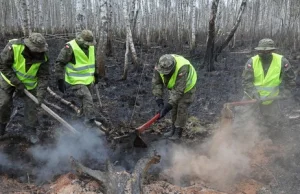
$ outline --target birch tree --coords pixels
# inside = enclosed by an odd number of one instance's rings
[[[84,2],[81,0],[77,0],[76,3],[76,26],[75,30],[77,33],[83,30],[83,29],[87,29],[86,15],[85,10]]]
[[[244,13],[247,3],[247,0],[242,0],[242,2],[240,6],[239,12],[238,12],[236,20],[234,25],[224,42],[220,43],[222,44],[216,48],[215,55],[215,59],[216,61],[219,54],[220,54],[222,50],[226,47],[233,37],[241,21],[243,13]]]
[[[133,41],[132,37],[132,33],[131,31],[129,18],[127,10],[128,6],[127,8],[127,3],[126,1],[122,2],[124,3],[123,8],[124,17],[126,26],[126,38],[128,42],[130,49],[133,62],[135,66],[135,70],[137,68],[139,64],[138,65],[138,60],[136,52]]]
[[[195,24],[196,16],[196,7],[195,3],[196,4],[195,0],[191,0],[191,33],[190,48],[192,50],[194,50],[196,45],[196,28]]]
[[[101,77],[105,77],[105,51],[107,44],[107,0],[100,0],[100,22],[101,24],[98,30],[100,33],[97,46],[97,60],[98,72]]]

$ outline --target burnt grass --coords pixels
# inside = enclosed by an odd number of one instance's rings
[[[148,49],[136,44],[136,49],[142,64],[137,70],[133,68],[133,63],[130,64],[127,80],[120,81],[122,76],[125,50],[123,44],[116,42],[114,45],[113,56],[106,57],[106,77],[101,79],[99,86],[103,108],[98,110],[109,119],[112,125],[111,128],[120,135],[124,134],[129,131],[142,124],[154,116],[157,110],[155,101],[151,91],[151,81],[154,66],[161,55],[175,52],[173,47],[164,47],[156,46]],[[220,114],[223,104],[227,102],[241,100],[243,93],[241,82],[241,77],[244,65],[248,58],[254,55],[254,53],[234,53],[245,49],[239,47],[232,52],[224,51],[216,64],[216,71],[212,72],[207,72],[199,67],[202,62],[205,48],[200,48],[193,53],[188,52],[187,45],[175,53],[185,56],[197,68],[198,76],[197,89],[195,101],[190,108],[190,115],[198,118],[203,126],[209,128],[210,124],[218,122],[220,118]],[[296,121],[286,124],[274,140],[276,143],[287,147],[284,158],[278,158],[269,168],[273,173],[276,184],[271,184],[267,186],[275,193],[299,193],[300,177],[300,147],[298,142],[299,138],[299,126]],[[43,164],[38,164],[25,152],[29,146],[22,138],[17,138],[12,141],[8,140],[4,140],[0,143],[1,149],[4,153],[8,154],[11,160],[22,161],[24,165],[20,168],[15,168],[12,163],[4,168],[0,167],[0,172],[4,173],[23,182],[26,181],[26,172],[32,167]],[[130,171],[134,166],[135,161],[147,154],[147,149],[137,149],[130,146],[132,139],[135,135],[130,136],[132,137],[114,143],[110,156],[111,161],[125,169]],[[39,130],[44,144],[51,143],[54,128],[59,124],[45,113],[38,114],[39,122],[43,127]],[[13,134],[20,134],[24,133],[20,126],[23,115],[22,111],[23,107],[22,99],[16,97],[14,101],[16,109],[18,110],[9,126],[8,133]],[[66,41],[59,39],[48,40],[49,48],[50,70],[51,71],[56,58],[60,50]],[[57,104],[65,109],[61,112],[56,111],[59,115],[68,120],[76,118],[75,114],[69,109],[55,100],[48,94],[46,100],[55,104]],[[143,135],[143,137],[150,146],[162,138],[160,135]],[[284,101],[283,112],[288,113],[293,109],[297,109],[298,105],[289,101]],[[52,73],[48,83],[51,89],[61,95],[57,88],[54,74]],[[63,94],[64,98],[75,101],[71,94]],[[292,65],[297,65],[297,61],[291,60],[293,56],[289,55],[287,57],[290,61]],[[168,123],[161,121],[160,123],[164,130],[168,127]],[[194,139],[200,141],[206,136],[195,136]],[[6,41],[2,40],[0,46],[1,50],[5,46]],[[99,106],[95,93],[94,100],[97,107]],[[169,144],[166,140],[164,144]]]

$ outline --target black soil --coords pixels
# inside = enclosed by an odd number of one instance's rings
[[[101,110],[94,94],[94,99],[99,111],[109,119],[112,125],[110,128],[120,135],[124,134],[129,131],[132,133],[134,128],[142,124],[154,116],[157,110],[155,101],[151,91],[151,82],[153,69],[155,64],[160,56],[167,53],[175,53],[174,49],[166,47],[156,47],[145,49],[138,46],[136,48],[139,57],[143,63],[137,71],[133,71],[133,64],[130,63],[130,69],[128,75],[128,79],[124,81],[120,81],[122,76],[125,50],[123,44],[117,43],[114,46],[114,56],[106,58],[106,78],[100,81],[100,87],[101,99],[104,106]],[[199,68],[203,55],[202,50],[198,50],[195,54],[191,55],[186,47],[176,53],[188,58],[198,71],[198,77],[196,97],[195,101],[190,108],[191,115],[197,117],[203,125],[209,127],[209,125],[218,121],[223,104],[227,102],[241,100],[243,93],[241,82],[241,76],[245,62],[255,53],[234,53],[226,52],[220,57],[220,61],[216,63],[216,67],[217,71],[209,73],[204,70]],[[286,158],[277,160],[271,167],[278,184],[270,186],[274,193],[299,193],[300,174],[299,131],[299,127],[296,122],[286,126],[282,129],[283,133],[276,143],[285,145],[287,141],[289,145]],[[131,137],[121,141],[120,145],[126,144],[125,148],[121,146],[114,145],[111,156],[111,160],[129,171],[135,165],[131,161],[136,161],[146,153],[145,149],[135,149],[131,146],[131,138]],[[18,161],[23,160],[28,168],[36,165],[26,153],[26,149],[30,146],[23,138],[1,141],[1,150],[10,155],[11,159]],[[52,131],[59,124],[45,113],[37,115],[42,126],[40,130],[45,142],[51,142]],[[22,116],[23,105],[22,100],[15,98],[15,104],[18,111],[10,125],[8,132],[12,134],[24,132],[20,126],[23,115]],[[60,50],[64,45],[65,41],[60,39],[52,39],[48,41],[49,45],[49,54],[51,69],[52,72],[55,60]],[[46,99],[50,102],[57,104],[64,108],[64,112],[58,112],[63,118],[72,119],[77,119],[74,113],[48,95]],[[8,169],[0,169],[3,172],[24,181],[25,177],[21,169],[14,170],[13,165]],[[55,78],[53,72],[49,82],[50,87],[56,92],[61,95],[57,90]],[[153,141],[161,139],[161,135],[153,135],[155,136],[144,137],[149,144]],[[165,129],[170,125],[166,122],[162,121],[158,126]],[[72,95],[64,94],[65,99],[73,100]],[[290,106],[286,105],[285,110],[290,111],[291,108],[296,109],[296,106]],[[1,43],[0,50],[4,47],[6,43]],[[291,61],[292,65],[296,65],[296,61]],[[200,140],[205,137],[194,137]],[[234,52],[241,51],[241,47]]]

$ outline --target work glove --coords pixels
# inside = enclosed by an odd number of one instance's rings
[[[162,110],[164,106],[164,102],[163,99],[159,99],[161,98],[157,99],[156,98],[156,102],[159,108],[159,112],[160,111]]]
[[[94,84],[98,84],[99,80],[99,76],[96,72],[94,75]]]
[[[18,95],[22,97],[23,96],[25,95],[24,90],[25,89],[26,89],[24,84],[22,83],[17,83],[19,84],[15,84],[16,91]]]
[[[167,103],[164,107],[160,112],[160,116],[159,119],[163,118],[169,111],[173,108],[171,104]]]
[[[63,79],[59,79],[58,82],[58,88],[63,94],[66,90],[65,81]]]

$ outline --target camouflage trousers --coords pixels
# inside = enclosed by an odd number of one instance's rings
[[[186,124],[188,117],[188,109],[191,104],[194,101],[196,88],[195,86],[193,89],[183,95],[183,97],[179,100],[177,104],[173,106],[173,109],[171,110],[172,124],[176,127],[184,128]]]
[[[83,114],[85,118],[85,119],[89,120],[91,119],[95,119],[95,113],[93,100],[92,95],[90,90],[91,90],[90,86],[82,85],[68,85],[67,90],[75,95],[79,99],[83,109]]]
[[[6,124],[9,122],[12,110],[13,110],[13,94],[15,90],[15,88],[10,85],[0,76],[0,123],[2,124]],[[24,94],[22,97],[24,100],[24,126],[27,127],[31,127],[33,128],[37,126],[37,105],[29,98]],[[36,96],[36,90],[34,89],[35,90],[30,90],[31,93]]]

